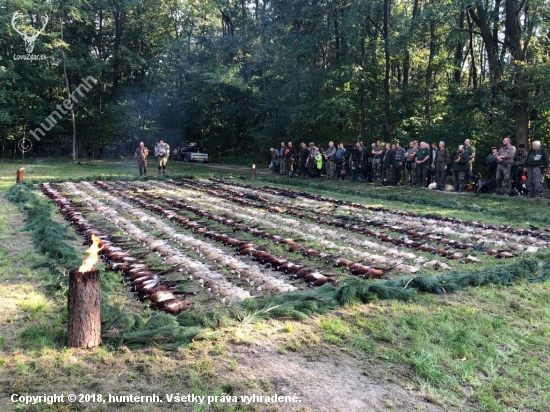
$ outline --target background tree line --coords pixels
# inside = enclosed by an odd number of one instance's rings
[[[111,157],[129,154],[141,139],[150,147],[161,138],[174,146],[184,141],[199,141],[214,158],[256,156],[282,141],[314,141],[325,147],[328,141],[400,140],[404,144],[413,139],[432,141],[446,140],[451,146],[468,137],[482,154],[508,134],[515,136],[515,144],[537,139],[549,144],[550,99],[545,91],[549,85],[549,27],[550,7],[545,0],[123,0],[90,0],[56,1],[0,0],[0,144],[3,158],[18,156],[17,142],[46,119],[86,77],[92,76],[99,81],[74,108],[74,129],[71,115],[64,116],[40,142],[32,141],[34,155],[66,155],[74,152],[74,157]],[[11,25],[14,12],[21,12],[17,28],[28,33],[41,26],[40,16],[47,15],[50,21],[37,39],[33,54],[48,56],[44,61],[17,60],[15,55],[25,55],[24,42]]]

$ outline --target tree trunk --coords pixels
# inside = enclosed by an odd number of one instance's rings
[[[522,143],[527,147],[529,147],[528,143],[529,135],[529,119],[530,121],[529,112],[529,107],[528,103],[524,102],[516,105],[515,106],[516,136],[515,146],[516,146]]]
[[[366,50],[365,46],[366,38],[366,34],[365,34],[360,37],[361,66],[363,71],[360,77],[360,103],[361,125],[361,138],[364,143],[366,139],[366,95],[364,73],[363,75],[366,65]]]
[[[432,21],[430,24],[430,33],[429,52],[429,56],[428,65],[426,73],[426,86],[425,107],[425,111],[426,121],[429,128],[431,124],[431,99],[432,77],[433,62],[435,51],[435,22]]]
[[[468,25],[469,29],[469,45],[471,61],[470,65],[471,67],[471,76],[473,83],[473,88],[476,89],[478,88],[477,69],[476,65],[475,50],[473,38],[473,23],[470,18],[469,14],[467,14]]]
[[[73,106],[71,103],[70,114],[71,112],[72,130],[73,131],[72,138],[72,153],[73,163],[76,163],[77,155],[76,129],[76,120]],[[67,66],[65,49],[64,44],[61,48],[63,64],[63,70],[67,92],[68,100],[71,101],[71,93],[67,70]],[[61,31],[61,39],[63,42],[63,30],[65,18],[65,1],[63,1],[61,5],[62,8],[61,13],[61,19],[60,23]]]
[[[463,56],[463,52],[464,44],[462,38],[457,41],[457,44],[455,54],[455,60],[454,79],[456,84],[460,86],[461,80],[462,68]],[[459,18],[459,29],[463,30],[464,26],[465,12],[461,10]]]
[[[405,55],[403,65],[403,80],[402,85],[404,92],[408,88],[409,84],[410,59],[410,53],[408,44],[405,49]],[[412,15],[411,24],[409,30],[409,38],[412,39],[413,33],[413,28],[415,24],[415,21],[419,11],[419,7],[418,0],[415,0],[414,3]]]
[[[113,12],[115,27],[115,33],[113,49],[113,66],[112,89],[113,91],[112,96],[112,100],[115,105],[118,105],[119,82],[121,78],[121,47],[124,28],[125,12],[121,9],[125,6],[121,5],[118,5]]]
[[[391,61],[390,38],[390,24],[391,4],[391,0],[384,0],[384,26],[383,30],[385,47],[385,67],[384,90],[385,99],[384,104],[385,134],[386,141],[388,141],[391,137],[392,132],[390,116],[390,89]]]
[[[69,347],[84,348],[90,348],[101,344],[101,332],[100,303],[101,299],[99,270],[94,270],[80,274],[79,270],[74,270],[69,273],[68,320],[68,325],[67,338]]]

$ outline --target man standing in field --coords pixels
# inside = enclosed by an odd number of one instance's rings
[[[335,158],[336,162],[336,166],[335,175],[337,180],[343,180],[342,175],[343,170],[344,172],[343,167],[345,159],[345,155],[346,149],[345,151],[343,143],[339,143],[336,152]]]
[[[371,152],[372,158],[373,178],[377,178],[381,179],[383,178],[382,173],[382,160],[384,156],[385,151],[381,144],[381,141],[378,140],[373,148]]]
[[[285,154],[286,156],[286,146],[285,142],[281,142],[281,144],[279,150],[279,165],[280,163],[279,173],[282,175],[286,175],[287,171],[286,166]]]
[[[437,151],[435,161],[435,170],[436,178],[435,178],[437,190],[445,190],[446,178],[447,174],[447,170],[450,158],[449,150],[445,146],[445,142],[440,140],[439,144],[439,148]]]
[[[527,155],[527,158],[525,164],[527,167],[527,175],[528,177],[527,182],[528,196],[531,198],[542,198],[542,179],[549,167],[549,155],[546,149],[542,147],[540,141],[532,141],[532,148]]]
[[[470,139],[465,139],[464,144],[464,151],[468,156],[468,162],[466,166],[465,182],[470,183],[471,181],[472,171],[473,167],[473,163],[475,159],[475,148],[471,146],[471,142]]]
[[[403,164],[405,156],[405,151],[403,147],[402,149],[400,142],[398,142],[394,145],[396,146],[395,151],[394,158],[394,162],[395,176],[397,184],[400,184],[402,180]]]
[[[149,153],[147,147],[144,146],[144,142],[140,142],[139,145],[134,154],[134,158],[137,158],[139,171],[140,176],[144,175],[145,177],[147,174],[147,158]]]
[[[511,179],[513,184],[521,183],[527,157],[527,153],[525,149],[525,144],[522,143],[518,145],[513,161],[511,169]]]
[[[427,178],[427,174],[430,160],[431,159],[429,146],[424,142],[420,142],[419,148],[416,154],[416,161],[415,159],[416,167],[416,179],[415,186],[422,188],[426,187]]]
[[[330,141],[328,145],[328,148],[325,153],[325,158],[327,162],[326,165],[327,178],[328,180],[332,180],[334,176],[336,168],[336,152],[337,150],[332,141]]]
[[[510,195],[511,189],[511,168],[516,149],[511,143],[511,139],[508,137],[503,138],[503,146],[497,151],[497,162],[498,162],[496,174],[496,189],[498,194]],[[504,180],[503,188],[501,186]]]
[[[165,174],[165,170],[167,162],[169,155],[169,149],[170,151],[169,145],[162,140],[160,140],[160,141],[155,147],[155,155],[158,159],[158,175],[160,175],[162,170],[162,174]]]
[[[295,175],[294,163],[295,161],[296,151],[291,141],[289,141],[287,147],[285,151],[285,164],[286,170],[288,173],[288,177],[291,177]]]
[[[410,146],[408,150],[404,153],[405,163],[405,167],[404,174],[405,176],[404,181],[405,185],[413,186],[416,178],[415,175],[415,158],[417,153],[417,149],[414,144],[414,142],[410,142]]]
[[[454,161],[452,166],[453,174],[454,188],[456,192],[464,192],[465,179],[467,167],[468,162],[470,158],[469,154],[465,150],[465,145],[459,145],[458,152],[455,156]]]

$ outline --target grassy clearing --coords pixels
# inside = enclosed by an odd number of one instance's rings
[[[550,330],[543,319],[548,319],[550,312],[545,302],[550,298],[550,287],[546,285],[521,285],[513,288],[494,287],[472,288],[455,295],[439,297],[421,295],[412,302],[383,302],[347,309],[318,320],[324,341],[345,348],[360,358],[376,358],[393,363],[405,363],[415,372],[418,383],[431,386],[439,404],[449,402],[458,408],[465,400],[482,410],[545,410],[550,403],[550,396],[541,389],[550,383],[549,355],[540,350],[549,337]]]
[[[229,326],[197,339],[187,347],[168,352],[153,347],[137,350],[105,346],[89,351],[65,349],[66,295],[64,273],[36,267],[45,258],[34,249],[27,233],[20,233],[23,217],[2,195],[13,181],[18,162],[1,162],[0,167],[0,321],[0,409],[5,410],[96,410],[92,406],[60,404],[53,408],[44,404],[28,408],[16,407],[9,401],[10,394],[71,393],[138,394],[184,392],[206,395],[225,394],[278,393],[286,387],[301,391],[306,410],[355,410],[348,402],[350,395],[360,397],[360,392],[344,393],[351,385],[332,381],[340,392],[332,393],[329,385],[321,385],[335,403],[322,403],[306,371],[314,370],[319,381],[326,375],[337,374],[330,366],[334,361],[347,373],[373,377],[382,383],[395,385],[413,398],[411,403],[403,407],[398,396],[381,402],[379,410],[430,410],[545,411],[550,408],[550,360],[546,349],[550,333],[550,285],[522,283],[511,287],[491,286],[467,289],[452,295],[419,295],[409,302],[382,301],[353,306],[300,322],[275,320]],[[318,183],[302,185],[300,180],[296,190],[304,189],[329,196],[364,202],[368,199],[386,207],[429,213],[437,213],[496,224],[510,223],[518,226],[543,225],[545,217],[538,212],[548,201],[530,202],[526,199],[503,199],[491,196],[475,198],[471,195],[447,195],[422,191],[422,201],[406,202],[398,196],[414,194],[410,189],[383,188],[367,185],[365,194],[347,192],[365,190],[365,185]],[[29,162],[26,177],[36,179],[71,177],[136,175],[134,163],[96,162],[83,166],[37,161]],[[215,165],[190,165],[172,162],[168,171],[202,177],[227,175],[227,170]],[[143,307],[128,295],[117,278],[107,273],[105,279],[112,300],[140,312]],[[215,408],[196,405],[195,410],[267,410],[259,405],[219,405]],[[110,405],[100,410],[151,410],[151,405]],[[261,170],[253,184],[271,184],[272,176]],[[231,167],[230,174],[248,177],[248,168]],[[309,369],[301,369],[300,364],[305,358]],[[83,252],[75,237],[72,246]],[[292,374],[292,369],[298,370],[302,378]],[[169,404],[156,408],[169,410]],[[279,185],[289,184],[284,178]]]

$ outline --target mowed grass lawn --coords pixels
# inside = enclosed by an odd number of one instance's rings
[[[473,287],[450,295],[419,294],[410,302],[382,301],[347,307],[300,322],[285,319],[228,327],[176,351],[166,352],[154,347],[138,350],[105,346],[86,351],[65,348],[66,290],[45,284],[47,268],[35,268],[44,257],[36,252],[27,232],[21,232],[25,216],[3,196],[15,180],[16,169],[25,167],[25,179],[36,181],[114,176],[128,178],[137,176],[136,162],[83,161],[81,166],[55,159],[32,159],[28,161],[1,161],[0,169],[0,410],[152,410],[152,405],[41,404],[28,406],[10,403],[10,394],[96,393],[133,394],[166,393],[227,394],[276,393],[288,376],[285,371],[298,359],[315,361],[326,355],[337,364],[353,364],[358,374],[371,378],[381,386],[392,384],[402,389],[401,401],[390,398],[373,406],[372,410],[550,411],[550,284],[519,283],[512,286]],[[248,167],[207,164],[188,164],[170,161],[166,169],[169,176],[230,177],[241,183],[277,185],[393,209],[433,213],[496,224],[547,229],[549,200],[449,194],[393,187],[314,180],[306,182],[271,175],[267,169],[260,167],[257,179],[252,181]],[[359,410],[347,405],[343,396],[340,409],[311,399],[301,405],[247,405],[181,405],[186,410]],[[277,373],[251,369],[246,366],[266,348],[275,348],[273,365],[278,365]],[[133,310],[141,310],[141,305],[117,282],[113,282],[113,297]],[[73,246],[84,252],[81,239],[67,226]],[[66,282],[66,274],[62,268],[52,268],[60,283]],[[304,393],[317,382],[305,381],[300,383]],[[156,176],[156,165],[150,160],[150,176]],[[484,261],[488,268],[501,262],[493,259]],[[402,403],[403,394],[410,394],[411,403]],[[156,410],[168,410],[170,405],[155,405]],[[546,259],[547,254],[539,253],[538,259]],[[340,382],[334,379],[337,394]],[[324,372],[317,371],[320,380]]]

